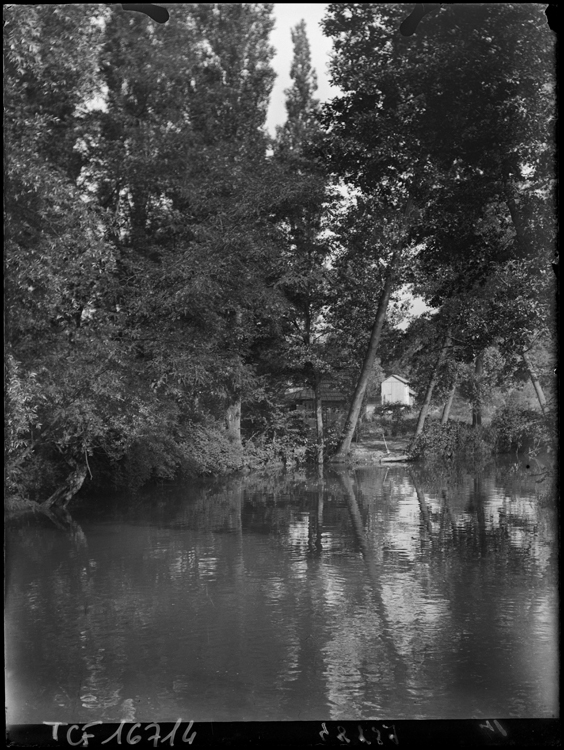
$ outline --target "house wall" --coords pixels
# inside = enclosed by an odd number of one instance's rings
[[[368,403],[365,407],[365,415],[368,419],[372,418],[376,408],[376,404],[374,403]]]
[[[323,421],[325,426],[329,426],[335,424],[340,421],[344,413],[345,404],[342,402],[333,402],[322,400],[322,405]],[[304,400],[296,403],[294,409],[299,412],[310,426],[315,426],[316,422],[314,401],[310,400]]]
[[[383,381],[381,386],[382,400],[382,404],[389,404],[398,403],[406,405],[411,405],[409,394],[409,388],[406,384],[393,380]]]

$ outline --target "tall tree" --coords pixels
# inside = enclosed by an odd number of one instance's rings
[[[409,199],[403,213],[403,222],[395,221],[391,235],[385,233],[384,237],[390,241],[389,256],[385,270],[385,274],[373,324],[370,333],[369,341],[360,373],[351,401],[338,448],[332,460],[336,462],[341,462],[347,459],[360,415],[369,381],[373,371],[390,300],[394,291],[399,287],[399,271],[407,253],[406,246],[412,211],[411,203]]]
[[[523,242],[484,244],[480,252],[468,257],[469,246],[478,247],[477,241],[448,244],[438,236],[437,226],[446,227],[444,207],[458,194],[464,199],[453,212],[466,237],[472,235],[470,215],[482,221],[488,206],[504,201],[508,218],[512,209],[507,197],[508,180],[515,189],[519,178],[515,167],[510,167],[514,154],[519,153],[519,175],[523,178],[529,158],[534,174],[548,152],[546,114],[550,114],[550,86],[542,83],[550,56],[551,40],[542,15],[532,6],[488,6],[464,15],[446,10],[430,17],[415,37],[403,38],[399,35],[398,5],[332,4],[324,21],[325,31],[334,38],[333,80],[345,92],[326,107],[326,124],[330,130],[324,153],[337,174],[367,195],[377,196],[380,201],[407,193],[423,211],[411,234],[417,266],[429,275],[430,267],[443,283],[435,292],[438,304],[459,292],[461,283],[482,284],[494,263],[523,255]],[[518,50],[531,46],[535,49],[533,66],[528,66]],[[342,457],[348,452],[345,438],[338,455]],[[539,163],[534,158],[535,149],[542,154]],[[539,174],[540,183],[548,187]]]
[[[268,38],[273,22],[270,4],[180,6],[174,23],[156,27],[143,16],[90,6],[35,6],[30,10],[11,5],[6,11],[8,60],[6,131],[9,143],[7,217],[10,228],[8,256],[9,302],[10,459],[15,486],[35,487],[54,502],[67,503],[68,491],[56,493],[67,463],[73,469],[66,488],[70,491],[91,467],[95,476],[101,459],[117,462],[136,442],[145,446],[144,478],[148,478],[156,454],[165,476],[172,476],[184,450],[190,453],[191,425],[199,419],[217,417],[228,423],[224,434],[240,442],[237,403],[256,387],[253,347],[270,321],[280,318],[279,251],[284,239],[276,218],[281,199],[266,152],[265,114],[273,79]],[[91,100],[98,93],[104,106]]]
[[[273,52],[267,40],[273,24],[270,4],[200,4],[179,7],[174,23],[156,28],[145,19],[116,14],[115,23],[108,25],[103,64],[108,88],[108,109],[100,116],[101,138],[96,144],[100,198],[116,215],[114,241],[119,248],[122,277],[134,279],[130,307],[131,331],[144,342],[135,344],[142,356],[165,371],[169,385],[185,389],[185,399],[195,401],[206,377],[210,394],[208,406],[223,410],[226,433],[239,446],[241,401],[252,373],[244,361],[256,314],[274,304],[264,284],[273,267],[269,260],[273,230],[270,225],[272,189],[263,190],[267,179],[265,116],[274,74],[269,64]]]
[[[334,173],[362,193],[362,204],[368,217],[378,217],[366,240],[372,244],[372,257],[384,265],[386,273],[376,309],[369,342],[336,455],[334,461],[346,460],[355,431],[368,381],[372,371],[391,296],[402,282],[402,270],[409,256],[410,243],[409,235],[416,216],[414,199],[419,199],[416,186],[423,184],[427,168],[425,154],[421,155],[410,126],[398,110],[402,98],[408,93],[398,74],[399,59],[386,53],[377,36],[388,37],[397,15],[393,13],[385,19],[390,25],[383,34],[382,18],[377,29],[375,24],[376,10],[373,6],[332,5],[324,22],[325,32],[334,38],[335,53],[331,69],[334,82],[347,93],[332,102],[325,109],[324,122],[330,133],[323,146],[324,154]],[[369,59],[366,55],[367,46],[371,46],[374,52]],[[362,65],[354,66],[353,57],[362,61]],[[390,93],[392,102],[386,101]]]
[[[301,20],[291,31],[291,36],[293,47],[293,57],[290,73],[292,84],[290,88],[285,90],[287,119],[283,126],[277,126],[277,150],[285,150],[299,154],[303,154],[305,149],[311,146],[312,140],[318,135],[319,127],[317,115],[319,114],[319,101],[315,96],[318,86],[316,72],[312,65],[310,48],[305,21]]]
[[[319,104],[315,96],[317,85],[316,73],[311,64],[311,57],[305,22],[301,21],[291,31],[294,52],[290,74],[292,85],[286,92],[287,119],[284,125],[277,128],[275,147],[275,158],[281,169],[281,179],[291,185],[280,215],[281,224],[286,238],[286,249],[283,254],[284,271],[279,285],[290,304],[285,316],[289,326],[286,341],[285,361],[287,370],[296,379],[313,389],[316,421],[317,463],[323,464],[324,432],[321,393],[322,380],[331,370],[326,344],[327,326],[323,316],[326,311],[331,280],[331,272],[327,262],[332,246],[323,235],[329,206],[334,199],[329,188],[327,177],[318,158],[312,155],[312,146],[319,133],[318,113]]]
[[[90,6],[7,6],[5,10],[7,60],[5,124],[6,152],[6,228],[8,404],[8,486],[13,493],[34,493],[40,501],[51,492],[51,503],[66,503],[82,484],[89,468],[89,460],[96,452],[111,460],[121,456],[125,436],[135,433],[143,420],[133,415],[148,412],[146,401],[131,392],[131,413],[124,412],[125,395],[137,373],[127,371],[125,358],[114,338],[118,326],[109,309],[115,291],[115,255],[103,236],[103,218],[78,184],[83,161],[82,142],[88,127],[87,104],[98,89],[96,50],[101,34],[97,9]]]

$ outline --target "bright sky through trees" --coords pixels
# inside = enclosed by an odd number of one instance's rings
[[[291,29],[303,19],[306,23],[307,34],[310,45],[313,66],[317,72],[318,88],[316,96],[322,103],[336,95],[339,89],[330,85],[327,71],[331,52],[331,41],[322,33],[320,22],[326,12],[327,4],[319,3],[275,3],[274,10],[276,24],[270,38],[276,52],[272,65],[276,72],[277,76],[271,97],[266,125],[270,133],[274,135],[276,126],[283,124],[286,119],[285,98],[284,91],[291,85],[290,70],[292,59]],[[417,316],[426,310],[426,306],[419,297],[412,300],[411,312]],[[407,326],[407,319],[401,327]]]

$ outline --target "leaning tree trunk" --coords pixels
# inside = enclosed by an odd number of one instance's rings
[[[457,385],[456,379],[450,392],[447,400],[444,407],[441,419],[441,425],[447,424],[454,399]]]
[[[41,508],[45,510],[56,507],[66,509],[70,501],[78,492],[81,488],[85,480],[87,472],[87,468],[86,464],[78,464],[73,458],[70,463],[75,467],[67,478],[63,487],[58,489],[46,500],[41,504]]]
[[[540,381],[529,356],[526,351],[522,351],[522,358],[526,366],[538,399],[543,415],[546,415],[546,400]]]
[[[485,353],[483,349],[476,357],[474,379],[474,395],[472,407],[472,427],[481,427],[482,423],[482,382],[484,357]]]
[[[382,588],[382,582],[381,567],[378,562],[378,555],[372,544],[368,541],[353,482],[350,476],[340,471],[337,476],[344,491],[344,497],[348,507],[354,539],[359,548],[366,567],[367,579],[374,596],[375,614],[383,625],[381,633],[381,643],[387,653],[387,661],[403,671],[403,663],[392,636],[393,629],[387,615],[388,609]]]
[[[43,503],[39,509],[56,527],[69,533],[71,538],[78,547],[87,547],[87,539],[82,529],[74,520],[66,508],[61,506],[45,507]]]
[[[336,463],[346,462],[349,456],[352,441],[362,407],[370,375],[372,371],[383,327],[386,317],[389,301],[396,282],[396,274],[400,259],[404,241],[409,228],[414,207],[413,201],[409,197],[398,227],[399,234],[392,255],[378,307],[362,369],[355,390],[346,420],[337,451],[331,460]]]
[[[415,432],[415,438],[422,433],[426,418],[428,414],[434,389],[438,381],[439,373],[444,361],[447,351],[450,346],[450,334],[447,333],[442,347],[435,363],[427,389],[424,401],[421,408]]]
[[[320,377],[316,374],[314,386],[314,398],[316,422],[316,458],[318,466],[323,465],[324,455],[324,430],[322,406],[322,402],[320,390]]]
[[[372,371],[390,298],[394,288],[395,274],[399,259],[399,250],[394,253],[379,302],[375,320],[372,330],[369,344],[361,371],[345,423],[338,449],[331,461],[336,463],[346,461],[350,452],[351,444],[357,425],[370,375]]]

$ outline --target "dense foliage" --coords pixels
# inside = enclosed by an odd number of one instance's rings
[[[486,428],[472,429],[468,424],[454,421],[442,426],[437,420],[430,420],[426,426],[423,432],[415,438],[409,449],[410,456],[416,459],[443,459],[456,460],[462,457],[481,458],[492,453],[493,449],[490,433]]]
[[[472,404],[474,425],[480,429],[483,410],[496,409],[490,431],[499,450],[539,443],[554,400],[553,154],[554,88],[551,39],[540,8],[531,4],[488,5],[471,12],[443,7],[407,40],[397,30],[406,10],[399,4],[331,4],[322,26],[333,42],[332,78],[342,93],[322,108],[316,98],[316,78],[304,22],[293,28],[292,86],[286,91],[287,121],[271,139],[264,126],[274,79],[269,38],[274,22],[272,4],[179,4],[164,25],[115,5],[5,5],[6,432],[8,494],[37,500],[58,499],[62,487],[138,487],[151,479],[172,480],[181,473],[213,473],[313,458],[318,462],[349,445],[367,397],[378,393],[379,378],[394,368],[411,378],[419,397],[421,430],[428,412],[454,393]],[[433,425],[413,448],[417,456],[471,448],[470,427]],[[352,406],[342,434],[323,426],[320,386],[328,380],[344,393]],[[311,387],[315,396],[315,431],[288,409],[285,395],[289,387]],[[529,378],[541,410],[516,411],[507,396]],[[409,290],[422,297],[434,311],[402,328]]]
[[[393,288],[407,282],[436,312],[426,329],[415,323],[412,339],[420,339],[422,380],[421,411],[417,432],[422,429],[436,387],[452,377],[461,365],[473,365],[474,374],[461,373],[468,383],[475,426],[481,425],[488,378],[484,366],[485,352],[497,348],[504,359],[522,358],[540,335],[551,348],[554,344],[549,322],[554,320],[554,277],[550,269],[554,254],[554,43],[541,8],[528,4],[485,5],[479,8],[436,8],[414,36],[406,38],[397,33],[403,8],[396,4],[331,4],[323,26],[334,42],[333,79],[344,92],[325,106],[323,152],[334,173],[354,188],[354,214],[363,217],[364,254],[386,269],[384,277]],[[367,377],[381,333],[375,324],[365,359]],[[403,241],[397,236],[409,204],[413,205]],[[376,293],[380,308],[386,308],[389,291],[385,284]],[[355,263],[358,247],[349,242],[344,253]],[[349,439],[358,414],[351,407]],[[542,410],[544,397],[537,383],[535,387]],[[529,368],[530,379],[535,382],[534,368]],[[340,450],[346,454],[345,439]]]

